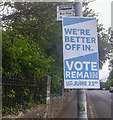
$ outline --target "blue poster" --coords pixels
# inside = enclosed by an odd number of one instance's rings
[[[98,49],[97,30],[96,19],[94,18],[76,17],[63,17],[62,25],[63,31],[63,53],[64,71],[64,88],[69,89],[75,88],[79,89],[84,88],[88,89],[91,88],[100,88],[99,75]]]

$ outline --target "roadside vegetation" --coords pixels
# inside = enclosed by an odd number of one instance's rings
[[[107,90],[111,87],[109,86],[113,86],[113,79],[109,79],[111,80],[106,80],[108,81],[104,83],[103,87]]]
[[[113,30],[112,32],[110,28],[109,30],[110,34],[109,41],[111,45],[111,50],[110,50],[112,54],[109,54],[109,62],[110,60],[109,64],[109,68],[110,72],[108,78],[109,79],[105,82],[103,87],[107,89],[109,89],[111,85],[113,88],[113,58],[112,60],[113,56],[112,57],[113,53]]]
[[[7,7],[8,13],[3,15],[2,20],[2,28],[3,26],[2,35],[2,46],[3,50],[2,57],[3,61],[2,65],[3,77],[3,111],[4,115],[9,114],[18,114],[18,112],[24,109],[29,108],[38,104],[45,103],[42,96],[43,93],[40,93],[40,98],[38,102],[35,102],[36,95],[34,95],[34,91],[30,87],[22,86],[21,89],[16,89],[13,87],[9,86],[10,88],[5,87],[5,80],[13,80],[16,84],[20,84],[20,81],[30,81],[35,82],[41,81],[43,75],[50,75],[52,78],[53,90],[53,94],[56,94],[61,87],[63,79],[63,69],[62,36],[62,23],[56,21],[57,15],[57,10],[56,12],[57,5],[66,4],[68,3],[51,3],[37,2],[33,3],[27,2],[21,2],[23,3],[17,2],[13,3],[7,2],[9,3],[1,3],[4,9],[3,10]],[[108,31],[104,29],[102,24],[99,24],[97,18],[97,30],[98,34],[99,52],[99,64],[101,69],[108,57],[108,53],[110,52],[109,35]],[[88,8],[88,3],[84,3],[83,8],[83,17],[96,17],[98,16],[93,10]],[[24,101],[17,104],[15,102],[17,94],[21,99],[21,97],[29,99],[28,101]],[[7,106],[7,104],[4,104],[4,101],[12,101],[12,106]],[[10,13],[8,10],[13,9],[14,11]],[[35,94],[41,90],[38,88]],[[43,85],[43,80],[42,83]]]

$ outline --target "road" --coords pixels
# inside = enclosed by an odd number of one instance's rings
[[[112,112],[113,114],[113,108],[111,108],[113,105],[111,103],[113,102],[111,102],[113,98],[113,94],[112,96],[110,92],[109,94],[109,91],[105,90],[88,90],[88,97],[90,98],[92,105],[92,107],[95,113],[95,117],[98,118],[111,118],[112,113],[111,115]]]
[[[109,117],[110,119],[112,114],[110,113],[113,113],[113,108],[111,108],[113,105],[111,101],[111,97],[113,101],[113,92],[112,94],[108,92],[110,91],[104,90],[87,90],[88,102],[89,104],[89,100],[90,98],[90,103],[92,107],[91,108],[93,109],[92,112],[94,112],[94,116],[91,117],[94,118],[101,118],[101,120],[109,120]],[[57,117],[58,118],[77,118],[77,103],[76,98],[73,98],[69,104],[67,104],[67,105]],[[91,111],[87,112],[90,113]],[[112,119],[113,117],[112,115]],[[91,120],[93,120],[92,118]]]
[[[64,108],[59,114],[57,117],[58,118],[77,118],[77,101],[76,97],[73,97],[73,98]]]

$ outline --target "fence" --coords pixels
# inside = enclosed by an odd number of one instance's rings
[[[48,77],[44,76],[39,80],[27,80],[15,79],[11,78],[13,79],[5,78],[3,76],[2,83],[3,88],[2,92],[3,90],[2,96],[3,94],[2,99],[3,103],[1,104],[3,104],[2,109],[3,107],[3,115],[12,114],[18,114],[18,112],[23,110],[29,108],[38,104],[46,103],[46,99],[47,85],[47,78]]]
[[[63,89],[64,86],[63,85],[63,80],[60,81],[60,85],[56,87],[55,86],[52,80],[51,81],[51,86],[50,90],[51,96],[55,96],[62,95],[64,90],[63,91],[64,87]]]
[[[2,96],[3,106],[2,104],[3,112],[3,117],[4,115],[13,114],[18,114],[19,112],[24,110],[35,106],[39,104],[49,104],[48,100],[51,99],[48,97],[53,96],[58,96],[63,94],[63,82],[61,79],[60,84],[61,85],[56,87],[51,79],[52,78],[47,76],[47,75],[43,75],[39,80],[25,80],[17,79],[11,78],[13,79],[3,77],[2,82],[2,86],[3,91]],[[48,107],[47,108],[48,110]]]

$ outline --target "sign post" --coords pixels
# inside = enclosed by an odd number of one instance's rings
[[[64,87],[67,89],[74,88],[81,89],[85,88],[87,89],[98,88],[100,87],[99,80],[99,74],[98,55],[98,46],[97,35],[96,20],[97,19],[93,18],[75,17],[63,17],[63,48],[64,66]]]
[[[78,117],[79,119],[84,118],[87,120],[87,110],[86,93],[85,89],[89,88],[98,88],[100,87],[99,78],[98,51],[97,32],[96,23],[96,19],[94,18],[82,18],[82,1],[78,0],[76,0],[75,3],[75,16],[80,16],[78,17],[63,17],[63,23],[62,21],[63,29],[63,48],[64,76],[64,88],[68,89],[72,89],[74,88],[78,89],[77,91],[77,95],[78,113]]]
[[[72,5],[59,5],[61,6],[57,6],[57,21],[62,21],[62,16],[74,16],[74,6]]]

